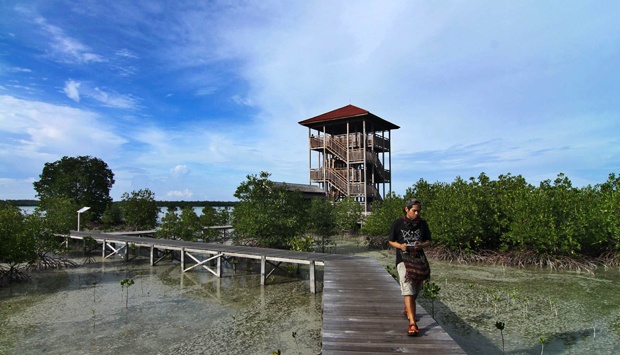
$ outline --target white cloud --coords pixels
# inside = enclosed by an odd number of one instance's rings
[[[127,49],[123,49],[116,51],[116,53],[117,56],[131,59],[136,59],[140,57],[132,51]]]
[[[63,90],[68,97],[76,102],[80,102],[79,86],[80,88],[81,83],[73,81],[74,80],[69,80],[65,82],[65,86]]]
[[[181,172],[185,170],[189,171],[186,165],[178,164],[179,160],[187,164],[196,165],[242,162],[252,157],[248,143],[253,137],[243,136],[243,132],[238,132],[233,128],[226,134],[219,132],[211,127],[188,125],[181,125],[175,129],[150,126],[135,129],[132,138],[143,147],[140,152],[139,160],[148,165],[171,165],[175,166],[170,172]]]
[[[6,110],[0,110],[0,146],[11,152],[10,164],[16,164],[15,168],[22,164],[33,161],[39,164],[67,155],[91,155],[99,157],[112,157],[119,147],[127,141],[114,132],[112,127],[103,121],[102,117],[95,113],[64,106],[50,104],[37,101],[23,100],[4,95],[0,97],[0,106]]]
[[[169,191],[166,195],[167,197],[180,198],[190,198],[194,195],[193,194],[190,190],[186,189],[185,189],[181,191],[173,190],[175,191]]]
[[[8,69],[13,72],[27,73],[31,73],[32,71],[31,69],[18,67],[12,67]]]
[[[110,92],[106,92],[101,89],[97,87],[92,91],[90,92],[90,96],[94,99],[102,103],[106,106],[114,108],[123,109],[134,109],[138,107],[136,100],[132,97],[128,95],[123,95],[116,93]]]
[[[190,172],[186,165],[178,165],[171,169],[171,174],[176,177],[185,176],[183,175],[188,175]]]
[[[63,91],[69,98],[76,102],[80,102],[84,98],[89,98],[107,107],[118,109],[134,110],[139,108],[138,101],[137,99],[130,95],[125,95],[112,91],[106,91],[98,87],[92,88],[91,84],[87,82],[79,82],[72,80],[67,80],[65,84]]]
[[[247,8],[219,16],[223,23],[232,20],[226,15],[235,15],[235,26],[227,27],[216,50],[243,64],[239,72],[249,85],[248,97],[259,111],[257,117],[264,127],[256,146],[268,157],[274,144],[285,147],[270,164],[280,159],[298,163],[300,154],[308,146],[299,142],[306,130],[299,128],[297,121],[352,103],[401,126],[392,139],[395,155],[412,152],[433,153],[432,162],[424,166],[409,163],[406,159],[395,159],[394,171],[407,171],[422,175],[443,168],[450,177],[475,171],[525,172],[547,168],[555,173],[563,166],[575,170],[573,161],[579,141],[585,146],[595,147],[602,134],[590,135],[583,134],[591,119],[576,118],[579,109],[574,103],[587,101],[588,93],[570,96],[572,90],[578,93],[582,85],[566,86],[576,77],[587,83],[596,81],[571,66],[582,61],[584,65],[590,62],[578,49],[591,54],[590,48],[607,48],[608,32],[617,33],[618,25],[611,28],[582,20],[583,14],[567,8],[557,11],[548,5],[526,6],[496,4],[479,13],[481,5],[455,2],[440,7],[418,2],[392,2],[386,3],[364,3],[357,6],[345,3],[308,2],[296,9]],[[511,21],[496,21],[506,9],[512,12]],[[609,142],[614,137],[607,133],[604,141]],[[576,26],[584,31],[576,37]],[[346,11],[338,11],[338,6],[346,6]],[[365,18],[374,18],[370,26]],[[287,168],[284,161],[277,168]],[[303,16],[293,16],[297,12],[303,12]],[[581,166],[590,164],[584,159]],[[524,42],[519,38],[533,38]]]
[[[63,62],[85,64],[97,62],[103,62],[107,60],[96,53],[92,53],[91,48],[77,40],[65,34],[64,30],[62,28],[49,24],[45,18],[41,17],[37,17],[34,22],[50,35],[50,39],[49,44],[52,50],[51,54],[53,58]]]
[[[135,52],[128,49],[120,49],[115,52],[115,57],[111,60],[110,67],[117,75],[124,77],[134,77],[140,72],[139,68],[132,63],[136,60],[140,58]]]
[[[195,95],[198,96],[207,96],[211,95],[217,91],[217,87],[213,86],[205,86],[196,90]]]
[[[254,103],[252,99],[248,98],[244,98],[239,95],[234,95],[232,98],[233,102],[241,106],[254,106]]]

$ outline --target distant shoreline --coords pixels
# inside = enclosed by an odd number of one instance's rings
[[[166,207],[170,206],[183,207],[202,207],[206,206],[229,207],[234,207],[239,203],[236,201],[156,201],[158,207]],[[15,206],[32,207],[38,206],[39,202],[38,200],[33,200],[26,199],[22,200],[0,200],[0,201],[4,201]],[[122,201],[115,201],[112,203],[119,203]]]

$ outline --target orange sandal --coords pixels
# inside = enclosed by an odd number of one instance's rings
[[[419,330],[417,326],[417,324],[410,324],[408,328],[407,335],[410,336],[417,336],[419,332]]]

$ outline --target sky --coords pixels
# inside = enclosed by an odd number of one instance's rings
[[[34,185],[46,164],[68,157],[89,156],[103,160],[114,173],[113,199],[119,201],[123,193],[149,188],[158,200],[233,201],[235,189],[250,176],[266,170],[274,181],[308,184],[308,129],[297,122],[352,104],[401,127],[391,132],[392,158],[392,191],[401,196],[419,180],[450,183],[458,177],[468,179],[484,173],[493,180],[504,174],[521,175],[534,186],[563,172],[576,188],[606,182],[610,173],[620,174],[620,22],[620,1],[412,1],[297,1],[266,1],[0,0],[0,199],[35,199]]]

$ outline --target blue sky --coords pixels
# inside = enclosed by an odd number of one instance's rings
[[[149,187],[159,200],[234,200],[233,191],[248,175],[268,171],[273,181],[308,183],[308,130],[297,122],[351,103],[402,127],[392,132],[392,190],[401,195],[418,180],[451,182],[458,176],[466,179],[484,172],[494,180],[501,174],[523,175],[532,185],[565,173],[577,187],[605,182],[610,173],[620,173],[620,26],[617,20],[620,1],[135,1],[125,0],[60,1],[0,0],[0,199],[34,199],[33,181],[37,181],[45,163],[67,156],[89,155],[104,160],[116,175],[111,197],[118,201],[123,193]]]

